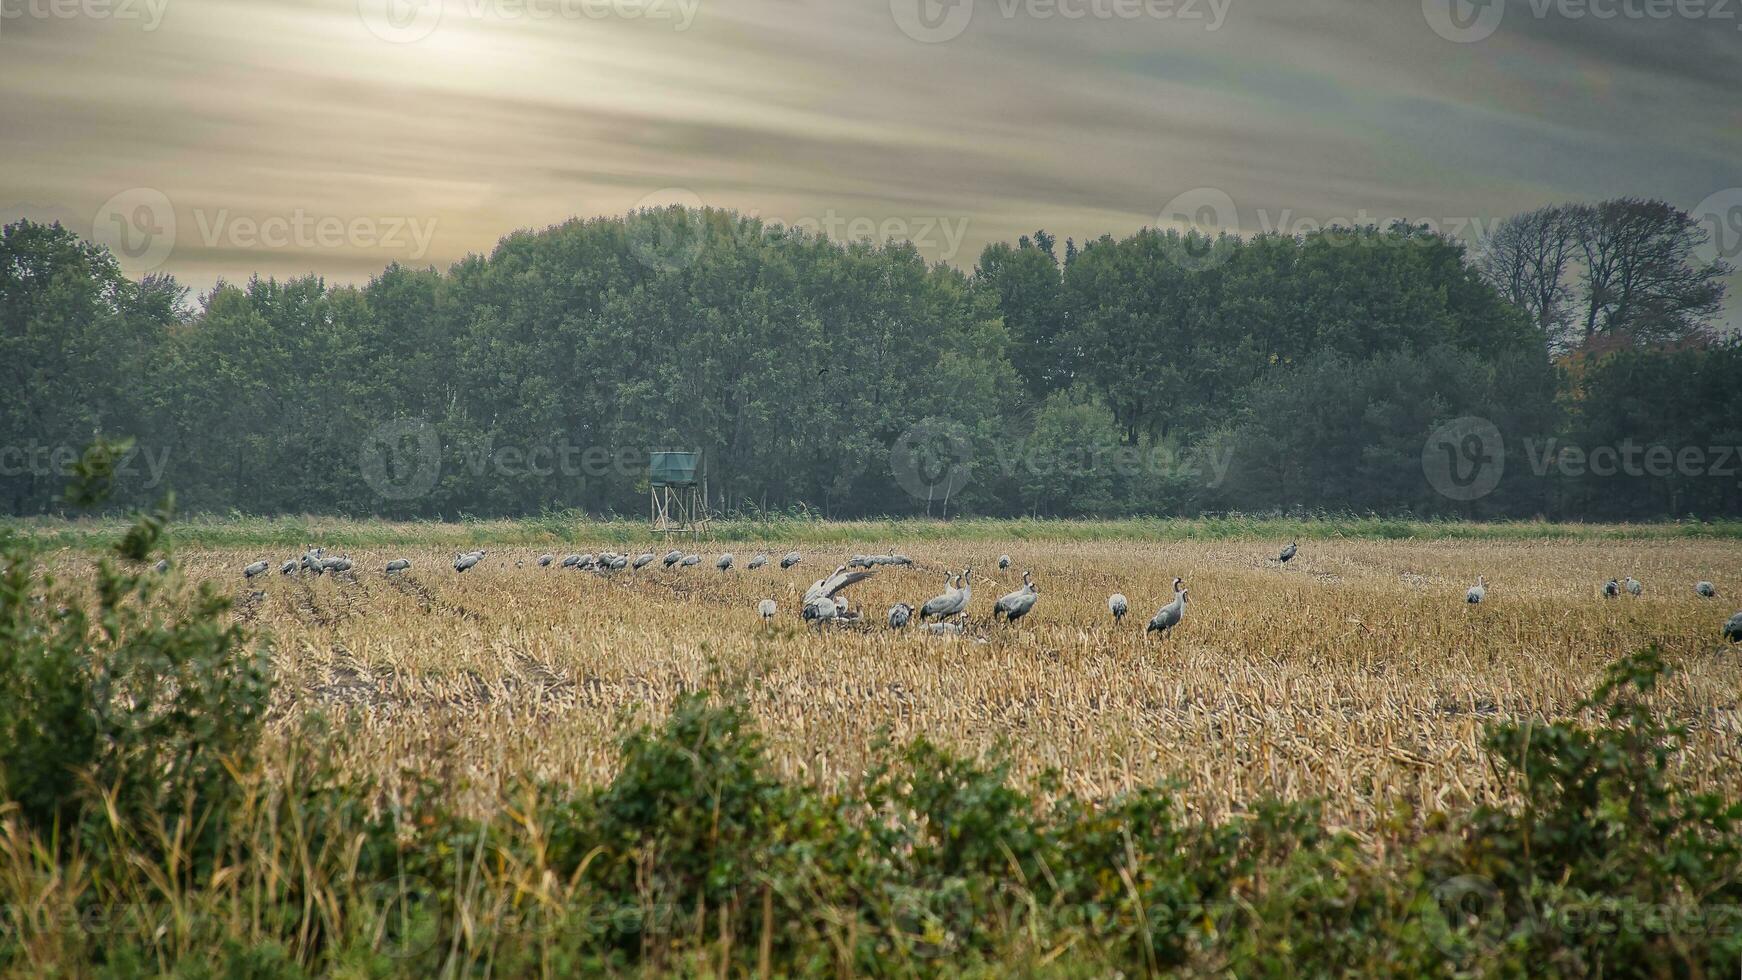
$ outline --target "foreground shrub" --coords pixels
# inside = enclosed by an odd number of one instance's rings
[[[0,529],[0,797],[14,802],[18,819],[33,833],[55,840],[60,853],[77,844],[88,851],[174,849],[190,872],[207,866],[224,838],[223,822],[237,792],[232,772],[251,769],[270,694],[265,649],[249,645],[239,627],[225,621],[229,603],[208,584],[189,593],[174,574],[157,573],[148,563],[158,556],[168,504],[141,518],[97,568],[92,601],[41,572],[32,543]],[[100,498],[102,477],[125,446],[98,444],[83,460],[88,485],[74,488],[80,500]]]

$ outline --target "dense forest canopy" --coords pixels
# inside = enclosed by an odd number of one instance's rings
[[[95,432],[136,440],[121,475],[122,503],[140,503],[171,487],[188,510],[433,517],[646,511],[646,452],[669,447],[703,451],[711,505],[721,512],[1103,515],[1262,511],[1348,511],[1479,517],[1633,518],[1742,514],[1742,345],[1711,333],[1727,268],[1699,260],[1702,230],[1668,204],[1630,200],[1548,209],[1510,219],[1479,254],[1425,229],[1401,225],[1213,239],[1151,229],[1062,247],[1046,233],[986,248],[971,274],[926,260],[908,243],[839,242],[724,211],[665,208],[517,233],[444,271],[391,266],[361,288],[306,278],[219,285],[192,309],[172,277],[126,278],[109,252],[58,226],[19,222],[0,233],[0,357],[13,394],[0,409],[0,506],[16,515],[56,511],[66,465]]]

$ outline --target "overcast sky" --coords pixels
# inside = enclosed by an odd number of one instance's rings
[[[911,237],[930,255],[970,268],[983,244],[1040,228],[1080,239],[1190,219],[1245,231],[1310,229],[1316,222],[1413,218],[1471,237],[1507,214],[1552,202],[1640,194],[1730,218],[1729,253],[1742,249],[1742,0],[1234,0],[0,0],[0,217],[54,218],[119,246],[130,271],[167,270],[198,289],[253,273],[361,282],[391,261],[442,267],[514,230],[669,201],[700,202],[848,235]]]

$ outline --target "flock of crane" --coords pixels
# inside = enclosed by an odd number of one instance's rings
[[[847,588],[870,577],[879,566],[913,566],[913,560],[901,554],[856,555],[805,590],[800,606],[801,618],[811,625],[860,620],[843,594]],[[960,634],[972,597],[972,567],[946,574],[943,591],[916,607],[900,601],[888,610],[886,622],[891,629],[903,629],[917,617],[921,629],[937,634]],[[694,567],[703,561],[699,554],[670,550],[662,558],[649,551],[633,556],[611,552],[566,555],[559,562],[553,554],[541,554],[536,566],[586,570],[607,574],[628,569],[641,570],[658,560],[666,569]],[[285,560],[278,569],[284,576],[350,573],[355,566],[349,557],[326,555],[322,549],[313,546],[298,559]],[[1041,592],[1025,569],[1021,588],[999,597],[993,607],[994,620],[1015,624],[1034,609]],[[1173,599],[1159,609],[1146,625],[1144,632],[1166,634],[1182,621],[1190,595],[1181,578],[1173,579]],[[1645,586],[1631,575],[1623,580],[1609,579],[1601,589],[1604,597],[1641,596]],[[461,574],[481,563],[487,552],[482,549],[455,554],[454,571]],[[1121,623],[1130,606],[1124,594],[1113,593],[1106,602],[1115,624]],[[1727,620],[1722,635],[1732,643],[1742,643],[1742,614],[1741,610]],[[1488,597],[1485,576],[1466,591],[1467,604],[1481,604]],[[268,572],[272,565],[263,558],[242,568],[245,580]],[[766,621],[778,615],[779,605],[772,598],[760,600],[756,611]],[[391,577],[411,569],[411,561],[401,558],[385,563],[385,573]],[[723,553],[712,563],[718,571],[728,572],[737,564],[733,553]],[[1292,541],[1277,554],[1279,563],[1285,565],[1298,555],[1298,542]],[[804,560],[797,550],[780,557],[779,568],[788,570]],[[1716,599],[1716,589],[1710,581],[1695,583],[1696,596]],[[743,566],[751,571],[768,564],[770,556],[759,553]],[[1000,555],[997,566],[1003,571],[1012,565],[1009,555]],[[158,562],[157,571],[167,571],[168,560]]]

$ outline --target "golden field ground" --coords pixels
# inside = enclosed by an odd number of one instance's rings
[[[483,805],[524,778],[570,782],[607,779],[624,722],[657,718],[680,693],[700,688],[742,690],[784,774],[831,784],[855,777],[880,732],[900,742],[921,734],[967,753],[1004,748],[1025,777],[1055,768],[1068,788],[1096,796],[1172,779],[1191,808],[1218,817],[1257,797],[1321,798],[1330,821],[1358,830],[1398,801],[1429,809],[1493,800],[1500,785],[1478,748],[1484,723],[1506,716],[1557,718],[1573,712],[1612,658],[1656,641],[1678,670],[1656,698],[1662,712],[1694,730],[1688,751],[1676,761],[1696,786],[1742,792],[1742,649],[1722,641],[1719,627],[1742,602],[1742,549],[1721,540],[1607,541],[1309,541],[1286,568],[1274,560],[1278,541],[1084,542],[875,541],[853,547],[801,546],[806,560],[793,570],[715,571],[712,558],[729,546],[741,565],[760,550],[776,558],[792,546],[778,541],[705,548],[701,567],[601,574],[535,566],[537,554],[594,548],[502,547],[465,575],[452,571],[452,549],[351,550],[355,577],[281,578],[275,567],[297,549],[182,549],[176,559],[181,575],[215,581],[236,600],[235,615],[272,641],[278,675],[273,730],[281,738],[309,711],[338,720],[341,762],[397,793],[409,772],[463,784],[465,802]],[[915,569],[886,568],[846,593],[866,620],[817,630],[798,621],[798,593],[855,551],[910,554]],[[940,637],[886,629],[883,614],[897,599],[916,604],[940,591],[945,568],[977,571],[967,636]],[[1036,611],[1014,628],[991,622],[993,600],[1018,585],[1026,567],[1042,591]],[[1165,639],[1142,633],[1178,574],[1192,592],[1184,623]],[[1643,598],[1602,599],[1601,582],[1631,573],[1646,584]],[[62,551],[56,572],[77,580],[92,561],[88,552]],[[1115,590],[1129,596],[1132,612],[1115,628],[1105,602]],[[1489,581],[1488,602],[1472,608],[1462,598],[1479,573]],[[245,583],[240,568],[261,557],[273,562],[271,573]],[[778,600],[782,614],[766,625],[754,610],[765,596]],[[391,580],[380,569],[398,556],[412,560],[412,571]],[[1717,584],[1718,600],[1693,595],[1700,578]],[[1008,573],[995,568],[1001,551],[1015,560]]]

